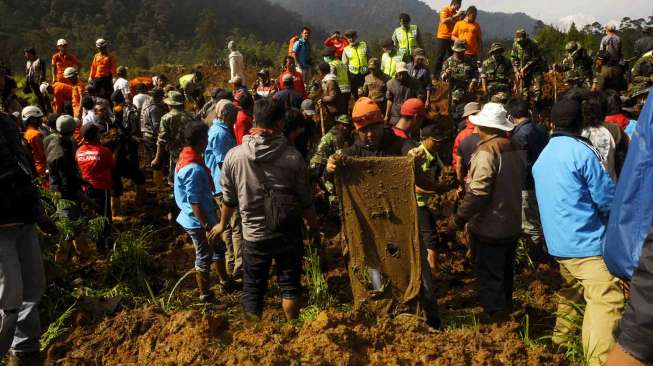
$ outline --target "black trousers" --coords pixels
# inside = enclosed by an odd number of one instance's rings
[[[486,313],[491,315],[500,311],[510,311],[512,307],[512,297],[514,276],[515,256],[518,238],[512,238],[490,241],[471,233],[471,240],[475,253],[475,268],[478,286],[480,301]]]
[[[426,207],[418,207],[418,217],[419,227],[425,249],[436,250],[437,245],[438,241],[438,234],[436,226],[436,217],[430,209]]]
[[[434,72],[434,77],[439,81],[441,73],[443,64],[446,60],[448,58],[452,55],[453,51],[451,49],[453,42],[451,39],[444,39],[436,38],[435,43],[435,49]]]
[[[364,84],[365,79],[365,75],[363,74],[355,74],[349,73],[349,77],[351,88],[351,95],[354,99],[354,101],[358,100],[359,95],[358,91]]]
[[[110,250],[113,244],[110,237],[112,224],[112,214],[110,200],[110,190],[105,190],[97,189],[90,187],[86,191],[86,193],[91,200],[100,207],[101,211],[99,214],[108,220],[96,243],[98,251],[103,252]]]

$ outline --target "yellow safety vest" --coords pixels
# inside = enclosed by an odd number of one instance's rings
[[[418,29],[417,25],[411,24],[408,31],[407,31],[401,26],[395,29],[394,34],[395,38],[399,44],[397,45],[398,51],[398,55],[402,56],[406,54],[412,57],[412,50],[418,47],[417,39],[418,35]]]
[[[381,71],[388,76],[392,78],[396,75],[396,67],[397,63],[401,61],[401,57],[397,55],[391,57],[388,52],[387,52],[382,55],[381,64]]]
[[[333,60],[328,63],[331,67],[332,71],[336,76],[338,85],[342,93],[351,93],[351,87],[348,74],[348,70],[342,61],[338,59]]]
[[[182,76],[179,80],[179,84],[182,89],[184,89],[188,83],[192,82],[194,77],[194,74],[189,74]]]
[[[361,41],[356,47],[350,45],[345,48],[344,53],[348,61],[348,66],[349,72],[356,75],[361,74],[366,74],[368,66],[367,53],[367,46],[365,42]]]

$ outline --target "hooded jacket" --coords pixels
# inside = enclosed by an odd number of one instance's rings
[[[286,192],[293,192],[297,199],[298,207],[307,208],[312,205],[312,199],[310,187],[308,181],[308,171],[301,155],[282,134],[254,134],[245,136],[242,143],[228,152],[222,167],[221,184],[224,204],[229,207],[238,207],[242,218],[243,234],[245,240],[252,242],[258,242],[268,240],[283,235],[280,233],[272,232],[266,227],[265,217],[266,213],[264,203],[264,186],[266,182],[271,189]]]

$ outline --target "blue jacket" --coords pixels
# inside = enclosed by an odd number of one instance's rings
[[[205,163],[210,170],[214,181],[215,189],[216,194],[222,192],[220,181],[221,173],[221,167],[228,151],[236,145],[235,139],[229,127],[222,121],[218,119],[214,119],[208,133],[208,144],[204,155]]]
[[[604,258],[610,272],[621,278],[630,279],[639,263],[644,240],[653,222],[653,122],[653,95],[651,93],[640,115],[637,124],[620,177],[607,230],[605,245],[603,249]]]
[[[542,225],[549,253],[553,256],[565,258],[579,258],[601,255],[607,221],[615,191],[615,185],[604,166],[600,155],[592,146],[590,142],[582,137],[556,133],[542,152],[533,167],[533,175],[535,182],[535,188]]]
[[[210,178],[204,167],[192,162],[175,173],[174,180],[174,197],[180,212],[176,220],[184,229],[200,229],[201,225],[193,213],[191,204],[196,203],[200,204],[206,216],[209,225],[214,226],[217,222],[216,205],[213,196],[212,187],[210,183]]]

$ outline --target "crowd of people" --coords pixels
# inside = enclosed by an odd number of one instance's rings
[[[245,60],[234,41],[228,42],[229,86],[214,86],[205,102],[206,79],[196,70],[170,83],[166,75],[128,79],[129,68],[120,66],[106,39],[98,39],[86,86],[80,76],[81,61],[67,50],[68,42],[59,38],[48,78],[45,62],[33,48],[27,48],[24,92],[35,96],[35,105],[22,105],[15,92],[17,87],[7,68],[0,68],[1,111],[0,116],[0,185],[3,189],[0,224],[0,354],[24,360],[36,353],[41,330],[37,306],[46,286],[36,227],[48,235],[57,231],[41,206],[39,188],[55,192],[70,203],[58,213],[71,221],[102,215],[106,223],[94,246],[80,234],[57,244],[54,260],[63,264],[73,257],[106,256],[112,245],[112,223],[123,220],[123,178],[132,182],[139,206],[147,202],[146,177],[151,177],[151,189],[169,194],[171,217],[189,235],[195,249],[196,282],[201,302],[216,302],[209,273],[216,273],[225,292],[242,291],[242,306],[249,317],[260,320],[272,262],[275,266],[285,316],[294,320],[300,311],[303,238],[318,239],[325,223],[339,224],[339,207],[334,178],[351,157],[411,156],[415,163],[415,195],[422,248],[419,263],[429,263],[422,277],[422,302],[427,325],[441,327],[436,298],[438,259],[444,233],[439,233],[429,198],[455,188],[442,183],[446,161],[451,161],[461,199],[446,232],[468,231],[484,322],[503,322],[511,318],[516,250],[521,237],[533,254],[549,255],[559,264],[562,285],[552,343],[565,347],[571,328],[568,315],[579,311],[573,304],[584,303],[583,346],[591,365],[637,365],[652,361],[652,239],[636,244],[644,248],[627,305],[622,276],[617,277],[606,264],[604,245],[608,220],[620,177],[634,168],[626,163],[630,141],[642,138],[641,114],[653,82],[653,39],[650,28],[637,44],[640,59],[628,70],[616,28],[609,25],[595,59],[575,41],[566,45],[567,56],[551,70],[563,73],[567,91],[557,97],[547,121],[534,112],[541,107],[543,75],[547,70],[540,46],[523,30],[517,30],[509,54],[499,42],[489,46],[485,60],[481,30],[474,5],[462,12],[460,0],[442,8],[435,41],[437,57],[430,66],[421,32],[407,13],[399,15],[399,25],[383,45],[383,55],[373,55],[355,30],[330,34],[317,55],[308,26],[292,38],[278,78],[273,80],[270,69],[261,69],[252,88],[246,86]],[[447,81],[450,123],[436,122],[430,107],[437,80]],[[442,148],[453,138],[451,155]]]

